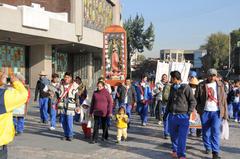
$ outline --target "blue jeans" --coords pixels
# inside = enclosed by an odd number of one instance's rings
[[[142,103],[141,115],[140,113],[142,123],[145,123],[146,124],[148,120],[148,104],[144,105]]]
[[[232,103],[233,107],[233,116],[235,120],[238,119],[236,120],[240,120],[240,102],[238,103]]]
[[[51,117],[51,127],[54,127],[55,129],[56,125],[56,109],[52,108],[51,109],[51,115],[50,113]]]
[[[213,153],[218,153],[220,149],[220,128],[221,124],[220,111],[204,111],[204,112],[201,117],[202,127],[202,135],[204,146],[206,150],[212,150]]]
[[[188,133],[189,125],[189,115],[187,114],[179,114],[173,115],[171,112],[168,117],[169,119],[169,124],[172,146],[172,150],[173,152],[177,152],[177,156],[180,158],[181,157],[185,157],[186,155],[186,142]]]
[[[67,137],[73,137],[73,116],[71,115],[61,114],[62,125],[64,132],[64,136]]]
[[[169,118],[168,115],[165,121],[163,121],[164,129],[164,136],[169,136],[170,132],[169,134]],[[163,105],[162,108],[162,110],[161,110],[164,115],[166,111],[166,105]]]
[[[136,110],[139,115],[140,115],[142,110],[143,105],[140,101],[136,103],[138,104],[137,105]]]
[[[228,115],[229,119],[232,119],[233,117],[233,104],[232,103],[228,105]]]
[[[40,113],[40,115],[42,122],[44,122],[48,121],[48,102],[49,98],[39,98]]]
[[[14,117],[13,119],[15,128],[17,133],[23,133],[24,129],[24,117]]]

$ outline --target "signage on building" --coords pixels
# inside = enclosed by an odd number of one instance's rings
[[[127,63],[126,36],[126,31],[120,26],[116,25],[112,25],[112,26],[106,28],[104,32],[103,49],[103,66],[104,76],[106,80],[106,82],[113,86],[124,80],[125,80],[127,73]]]

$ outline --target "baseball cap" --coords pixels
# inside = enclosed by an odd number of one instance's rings
[[[208,76],[212,76],[213,75],[217,76],[217,74],[218,74],[216,69],[212,68],[208,70],[207,73]]]

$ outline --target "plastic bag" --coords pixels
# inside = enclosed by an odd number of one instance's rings
[[[87,123],[87,128],[91,128],[92,127],[92,123],[90,119]]]
[[[191,113],[189,121],[190,125],[189,128],[196,128],[201,129],[202,128],[201,123],[200,115],[195,111]]]
[[[222,122],[222,127],[221,131],[222,129],[221,135],[221,139],[228,140],[229,138],[229,126],[228,121],[224,119]]]

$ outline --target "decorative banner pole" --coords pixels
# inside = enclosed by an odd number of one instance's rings
[[[103,75],[105,79],[106,82],[112,86],[114,86],[118,85],[125,80],[125,79],[127,75],[127,51],[126,47],[127,43],[126,38],[126,32],[121,26],[115,25],[111,25],[105,29],[103,36],[103,53],[102,57],[103,69]]]

